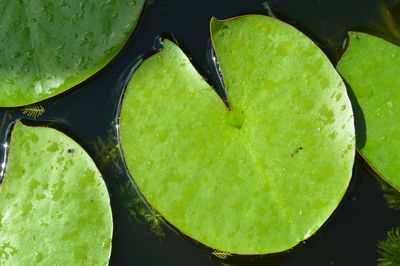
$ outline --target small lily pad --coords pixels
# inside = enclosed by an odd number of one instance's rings
[[[400,138],[399,134],[400,130],[399,118],[400,112],[400,47],[383,39],[359,32],[349,32],[350,42],[346,52],[338,64],[337,68],[340,73],[349,84],[354,94],[353,104],[355,108],[355,114],[360,113],[356,119],[365,121],[365,127],[361,122],[357,129],[357,137],[360,139],[366,139],[361,143],[356,144],[358,149],[369,164],[377,173],[396,189],[400,191],[400,167],[398,163],[400,160]]]
[[[4,178],[0,187],[0,265],[107,265],[111,249],[112,227],[112,216],[107,189],[98,169],[87,153],[75,142],[65,135],[53,129],[24,126],[18,121],[13,130],[10,144],[9,157]]]
[[[120,50],[131,34],[137,23],[144,4],[144,0],[125,0],[121,1],[101,0],[67,1],[32,1],[22,0],[16,1],[0,0],[0,9],[3,13],[0,17],[0,106],[5,107],[28,105],[51,97],[65,91],[83,81],[104,67]]]
[[[310,39],[294,28],[276,19],[258,15],[250,15],[223,21],[212,19],[211,24],[211,35],[223,76],[230,106],[228,108],[206,81],[199,75],[183,52],[172,42],[165,40],[163,50],[145,61],[134,73],[125,93],[120,114],[120,139],[128,168],[140,190],[150,205],[181,232],[217,251],[235,254],[263,254],[283,251],[310,237],[330,216],[341,200],[348,186],[352,171],[355,148],[355,138],[352,109],[342,80],[324,54]]]

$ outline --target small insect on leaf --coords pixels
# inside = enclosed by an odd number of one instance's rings
[[[27,116],[33,118],[37,118],[41,116],[45,111],[44,107],[38,104],[34,104],[36,105],[32,105],[22,108],[22,113]]]
[[[299,154],[299,151],[303,150],[303,147],[299,146],[301,147],[296,148],[292,154],[291,155],[292,159],[298,152]]]
[[[232,256],[232,254],[227,252],[216,250],[215,249],[212,253],[212,255],[220,259],[226,259],[231,256]]]

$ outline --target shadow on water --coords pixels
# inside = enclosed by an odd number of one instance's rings
[[[223,265],[232,266],[246,266],[250,265],[255,266],[266,266],[264,265],[273,266],[277,266],[282,265],[288,261],[290,257],[290,253],[288,252],[282,252],[282,253],[260,256],[255,255],[249,256],[240,256],[234,255],[223,260],[221,260],[215,259],[218,261]]]

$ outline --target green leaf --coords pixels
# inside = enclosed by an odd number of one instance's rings
[[[363,156],[374,170],[383,178],[396,189],[400,191],[400,178],[399,174],[400,168],[399,164],[397,163],[400,159],[400,135],[399,137],[400,125],[397,121],[400,111],[400,47],[379,38],[367,34],[355,32],[349,32],[350,40],[349,47],[337,66],[338,70],[351,87],[355,96],[352,101],[355,108],[356,120],[365,120],[357,125],[357,138],[365,140],[357,143],[357,147]]]
[[[350,180],[355,151],[353,115],[343,82],[327,58],[315,44],[300,32],[288,25],[270,17],[255,15],[250,15],[223,21],[211,20],[212,39],[221,66],[231,110],[227,108],[215,92],[196,71],[189,60],[177,46],[167,40],[162,51],[146,60],[133,75],[123,100],[120,118],[120,139],[129,171],[148,203],[180,231],[215,250],[236,254],[261,254],[279,252],[290,248],[313,234],[330,216],[342,198]]]
[[[68,1],[52,1],[38,0],[34,1],[22,0],[14,1],[0,0],[0,9],[3,13],[0,17],[0,106],[5,107],[28,105],[51,97],[65,91],[83,81],[101,69],[118,53],[131,34],[137,23],[145,0],[123,0],[119,1],[103,0]]]
[[[107,189],[98,169],[87,153],[75,142],[65,135],[53,129],[47,128],[27,127],[17,121],[12,134],[8,162],[4,179],[0,187],[0,265],[107,265],[111,249],[112,227],[112,216]]]

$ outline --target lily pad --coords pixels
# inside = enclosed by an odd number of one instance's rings
[[[112,227],[112,216],[107,189],[98,169],[87,153],[75,142],[65,135],[53,129],[29,127],[17,122],[13,131],[10,146],[8,163],[3,181],[0,187],[0,265],[107,265],[111,249]]]
[[[356,119],[361,119],[365,120],[365,129],[361,122],[357,129],[357,137],[365,139],[362,143],[357,143],[357,148],[373,169],[383,178],[396,189],[400,191],[400,165],[396,162],[400,161],[400,138],[399,134],[400,130],[399,120],[400,108],[400,47],[395,45],[380,38],[363,33],[357,32],[349,32],[350,42],[347,51],[338,64],[337,68],[343,77],[349,84],[353,92],[355,97],[353,101],[355,109],[355,114],[360,113]]]
[[[170,223],[186,235],[214,249],[234,254],[263,254],[284,251],[312,235],[330,216],[341,200],[348,186],[351,175],[355,149],[353,115],[343,82],[327,58],[313,42],[296,29],[276,19],[258,15],[250,15],[223,21],[211,19],[211,35],[224,79],[230,107],[225,106],[223,101],[196,71],[182,51],[170,41],[165,40],[163,50],[146,60],[134,73],[125,93],[120,114],[120,139],[128,168],[145,199]]]
[[[3,13],[0,17],[0,106],[6,107],[26,105],[46,99],[65,91],[83,81],[104,67],[120,50],[131,34],[137,23],[145,0],[126,0],[120,1],[100,0],[68,1],[32,1],[22,0],[18,1],[0,0],[0,9]]]

